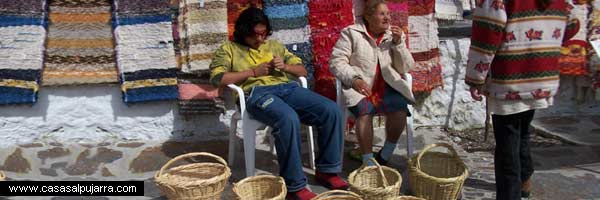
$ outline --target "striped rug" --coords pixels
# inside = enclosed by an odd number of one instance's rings
[[[124,103],[131,103],[162,100],[172,100],[178,98],[177,81],[177,67],[173,42],[172,19],[169,0],[114,0],[114,33],[116,40],[116,47],[117,63],[123,96]]]
[[[413,93],[430,93],[434,88],[443,86],[442,67],[440,62],[438,30],[438,26],[437,21],[434,16],[435,0],[408,0],[409,6],[408,27],[409,33],[408,37],[409,43],[409,49],[416,63],[416,65],[410,73],[413,77]]]
[[[354,16],[352,10],[353,9],[352,0],[328,1],[330,0],[311,0],[309,3],[309,21],[311,32],[313,58],[313,62],[315,70],[314,76],[315,78],[315,84],[314,91],[335,101],[336,97],[335,84],[335,79],[329,70],[328,62],[331,54],[332,49],[339,37],[341,30],[347,26],[354,23]]]
[[[114,45],[111,27],[111,7],[110,0],[49,0],[49,25],[46,48],[45,69],[44,67],[42,85],[59,85],[82,84],[105,83],[117,82],[117,71],[114,56]]]
[[[179,8],[178,25],[177,29],[181,38],[180,42],[181,52],[181,71],[178,75],[178,87],[179,91],[178,106],[180,114],[210,114],[221,113],[225,111],[224,102],[219,96],[219,90],[210,85],[209,80],[209,65],[211,61],[212,54],[227,38],[228,31],[227,26],[227,2],[224,0],[210,0],[201,2],[196,0],[180,0]]]
[[[311,83],[314,81],[314,69],[312,63],[312,45],[310,39],[310,29],[308,21],[308,16],[309,12],[308,7],[308,2],[305,0],[290,0],[286,1],[278,0],[264,0],[264,10],[269,19],[269,21],[274,32],[270,38],[285,44],[288,50],[301,58],[305,67],[308,72],[307,80]]]
[[[45,0],[2,0],[0,3],[0,105],[9,104],[32,104],[36,102],[40,79],[41,70],[43,65],[43,59],[44,41],[46,33],[47,17]]]
[[[587,41],[587,37],[588,33],[587,25],[589,20],[588,15],[589,14],[588,5],[584,3],[580,5],[574,5],[574,7],[571,11],[571,17],[579,20],[580,24],[580,29],[576,35],[568,41],[564,43],[561,52],[561,58],[559,59],[560,73],[561,75],[580,76],[585,76],[589,74],[588,67],[588,61],[587,59],[588,49],[591,49]],[[578,1],[573,1],[573,3],[578,3]]]

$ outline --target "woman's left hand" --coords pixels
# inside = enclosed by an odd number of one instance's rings
[[[403,32],[401,28],[397,26],[390,26],[390,29],[392,33],[393,39],[394,40],[392,40],[394,44],[399,44],[402,37]]]

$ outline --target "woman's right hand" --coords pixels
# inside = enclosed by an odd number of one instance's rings
[[[257,66],[257,67],[252,69],[254,72],[254,77],[263,76],[270,74],[271,70],[272,70],[271,65],[271,64],[267,62],[268,63],[262,63]]]
[[[356,91],[366,96],[371,96],[371,90],[368,85],[365,81],[359,78],[355,79],[354,79],[352,83],[352,88]]]

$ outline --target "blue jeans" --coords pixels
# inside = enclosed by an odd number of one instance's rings
[[[530,152],[530,138],[531,132],[530,125],[533,118],[535,110],[531,110],[523,112],[509,115],[492,115],[493,126],[496,145],[494,157],[495,173],[497,193],[496,200],[521,200],[521,190],[522,182],[528,180],[534,172],[533,164]]]
[[[343,141],[342,122],[342,118],[341,113],[336,103],[310,90],[300,87],[298,83],[293,82],[289,83],[281,84],[270,86],[258,86],[254,88],[247,102],[247,110],[253,118],[273,128],[272,133],[275,139],[275,144],[280,170],[280,174],[285,180],[289,192],[294,192],[306,187],[307,179],[303,172],[301,156],[300,122],[318,128],[317,142],[319,153],[315,161],[316,165],[317,171],[327,173],[337,173],[341,172],[341,158]]]

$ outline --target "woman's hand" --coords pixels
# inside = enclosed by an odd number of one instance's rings
[[[403,32],[401,28],[397,26],[390,26],[390,29],[392,33],[393,39],[394,40],[392,40],[394,44],[399,44],[402,37]]]
[[[260,76],[269,75],[271,71],[271,64],[269,63],[262,63],[257,66],[257,67],[252,69],[253,71],[253,76],[256,77]]]
[[[359,78],[355,79],[354,79],[352,84],[352,88],[361,94],[365,95],[366,96],[371,96],[371,90],[368,85],[365,81]]]
[[[283,59],[277,56],[274,56],[273,60],[271,62],[272,67],[277,70],[280,71],[284,71],[286,67],[286,66],[283,61]]]

